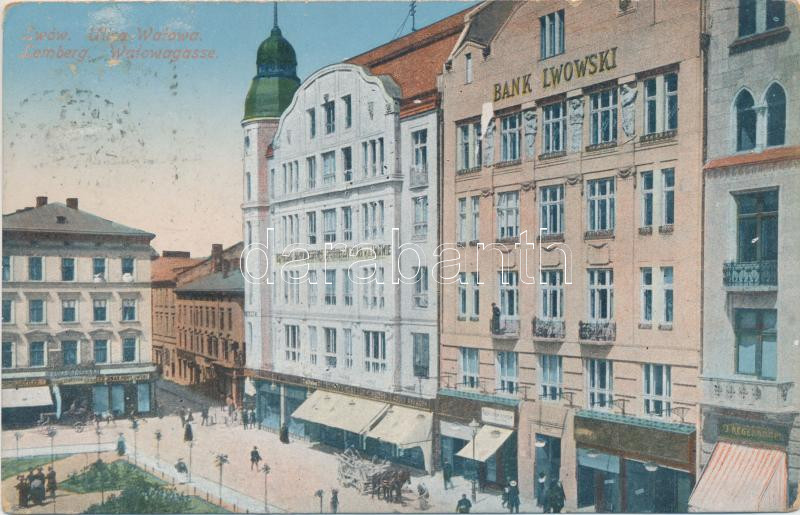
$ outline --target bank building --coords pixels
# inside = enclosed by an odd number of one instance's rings
[[[350,447],[430,472],[433,466],[433,409],[438,379],[438,289],[430,274],[439,237],[438,210],[439,185],[436,75],[463,28],[462,12],[342,63],[325,66],[300,83],[295,79],[295,54],[276,26],[259,51],[259,73],[246,103],[244,221],[245,245],[261,244],[266,251],[246,258],[249,273],[272,282],[248,280],[245,297],[248,346],[247,368],[252,370],[258,419],[265,428],[276,430],[285,424],[291,434],[342,449]],[[267,95],[276,95],[277,104],[261,110],[250,108],[266,104]],[[283,88],[289,77],[295,90],[284,102]],[[272,81],[278,90],[261,90],[256,81]],[[302,255],[304,266],[287,266]],[[414,248],[401,254],[400,244]]]

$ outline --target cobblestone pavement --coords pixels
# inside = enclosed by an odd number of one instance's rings
[[[328,512],[331,488],[339,489],[339,512],[407,513],[420,511],[416,492],[417,484],[422,481],[430,491],[430,504],[426,512],[453,512],[460,495],[470,493],[470,483],[459,477],[454,478],[455,488],[444,490],[441,475],[412,477],[411,485],[406,487],[401,503],[391,503],[364,495],[352,488],[343,488],[337,482],[337,462],[335,454],[313,443],[298,441],[282,445],[275,434],[257,429],[246,430],[239,424],[229,427],[224,424],[201,426],[198,419],[193,425],[195,440],[191,454],[192,488],[196,487],[202,496],[208,492],[213,498],[218,495],[219,469],[213,464],[216,454],[227,454],[230,462],[223,467],[223,500],[230,504],[237,503],[237,511],[264,512],[264,474],[250,469],[249,453],[253,446],[258,446],[260,453],[271,469],[267,479],[267,492],[270,511],[283,511],[316,513],[320,511],[319,498],[313,494],[318,490],[324,490],[323,511]],[[107,445],[115,441],[122,432],[126,440],[130,460],[160,471],[177,482],[181,481],[173,466],[180,457],[189,464],[189,447],[183,440],[183,430],[177,416],[167,416],[162,419],[152,418],[143,420],[135,437],[128,421],[118,421],[116,426],[101,424],[101,443]],[[59,429],[54,441],[56,453],[77,449],[97,449],[97,436],[92,428],[79,433],[70,428]],[[48,454],[50,439],[39,430],[32,429],[21,432],[20,454],[29,455],[27,449],[35,448]],[[504,512],[499,495],[479,492],[472,512],[487,513]],[[15,439],[12,431],[3,431],[2,436],[3,457],[15,457]],[[158,430],[163,435],[157,450],[154,434]],[[523,505],[521,510],[530,512],[536,507]]]

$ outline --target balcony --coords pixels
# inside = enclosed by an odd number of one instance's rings
[[[732,290],[751,291],[768,291],[777,289],[778,282],[777,261],[737,262],[725,262],[723,266],[723,282],[725,287]]]
[[[498,339],[517,339],[519,336],[519,320],[513,319],[502,319],[497,322],[493,322],[490,327],[493,338]]]
[[[614,321],[597,321],[587,322],[579,321],[579,339],[586,342],[611,342],[615,341],[616,335],[616,325]]]
[[[410,188],[418,188],[427,187],[429,183],[427,167],[411,167],[410,172]]]
[[[798,412],[798,398],[794,382],[780,382],[751,379],[735,379],[705,378],[701,377],[702,392],[704,403],[726,408],[755,411],[759,412],[786,413]]]
[[[565,323],[563,320],[551,319],[541,319],[534,316],[532,324],[532,329],[534,338],[540,338],[556,340],[563,340],[565,337]]]

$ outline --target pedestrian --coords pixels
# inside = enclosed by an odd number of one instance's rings
[[[18,491],[18,507],[24,508],[28,506],[29,489],[29,485],[26,480],[25,476],[21,474],[17,476],[18,483],[14,486]]]
[[[179,410],[178,414],[180,418],[182,427],[185,426],[186,422],[186,415],[185,410],[182,406]]]
[[[184,441],[188,443],[189,442],[193,441],[193,432],[191,424],[187,423],[185,424],[184,433]]]
[[[561,482],[553,479],[550,484],[545,495],[544,512],[547,513],[560,513],[564,506],[565,496]]]
[[[281,426],[279,439],[282,443],[286,444],[290,443],[289,440],[289,429],[287,424],[284,424]]]
[[[207,406],[203,406],[202,410],[201,411],[201,425],[206,426],[204,425],[208,425],[209,411]]]
[[[496,334],[500,332],[500,324],[501,308],[495,303],[491,304],[492,309],[491,328],[491,332]]]
[[[41,467],[39,467],[33,475],[31,482],[31,491],[35,504],[42,505],[46,497],[45,484],[46,477]]]
[[[193,414],[191,409],[189,409],[188,412],[186,419],[186,421],[187,423],[192,422],[194,421]]]
[[[520,501],[520,494],[518,486],[517,481],[513,480],[509,482],[506,505],[509,509],[509,513],[519,513]]]
[[[471,508],[472,504],[467,498],[467,494],[462,494],[461,498],[458,502],[456,508],[456,513],[470,513]]]
[[[54,470],[52,466],[48,467],[48,472],[46,478],[46,489],[49,494],[51,498],[55,499],[56,496],[57,484],[56,472]]]
[[[255,411],[251,409],[249,412],[249,416],[248,417],[251,429],[255,428],[256,424],[256,416]]]
[[[443,473],[444,489],[453,488],[453,484],[452,480],[453,470],[452,464],[448,461],[446,461],[443,467]]]
[[[250,452],[251,470],[255,467],[256,470],[258,470],[259,463],[262,459],[258,450],[257,446],[254,446],[252,451]]]
[[[116,446],[116,450],[119,457],[125,455],[126,451],[126,447],[125,440],[123,433],[119,433],[119,435]]]
[[[246,410],[242,410],[241,417],[243,426],[246,431],[248,428],[248,413]]]
[[[419,506],[419,510],[423,511],[427,510],[429,506],[429,502],[428,502],[430,494],[427,488],[423,483],[419,483],[417,487]]]
[[[537,507],[543,507],[545,498],[546,482],[547,477],[544,472],[540,472],[537,478],[535,496],[536,494],[536,503]]]
[[[338,490],[336,489],[332,489],[331,494],[330,505],[332,514],[333,513],[337,513],[339,504],[338,494]]]

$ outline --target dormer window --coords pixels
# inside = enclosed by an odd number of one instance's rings
[[[67,222],[67,220],[65,216],[57,216],[56,219],[57,224],[66,224]]]

